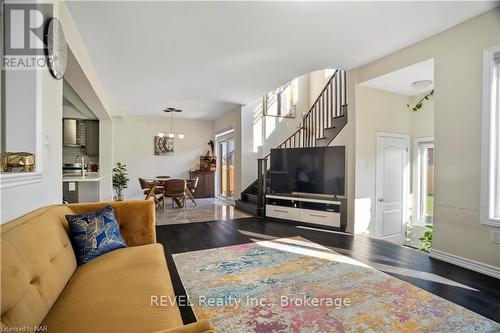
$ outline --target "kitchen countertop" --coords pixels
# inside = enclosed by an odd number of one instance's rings
[[[65,182],[97,182],[104,178],[107,175],[103,175],[97,172],[87,172],[84,177],[79,174],[73,173],[67,174],[63,174],[63,178],[62,181]]]

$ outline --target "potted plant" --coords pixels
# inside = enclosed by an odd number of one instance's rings
[[[418,250],[425,252],[431,252],[432,244],[432,239],[433,227],[431,224],[427,224],[426,226],[425,224],[426,230],[424,233],[423,237],[418,238],[422,242],[421,244],[421,248]]]
[[[127,172],[126,165],[119,162],[117,162],[117,166],[113,169],[113,187],[115,191],[116,195],[115,200],[119,201],[123,201],[124,198],[123,191],[124,188],[127,188],[127,184],[129,180]]]

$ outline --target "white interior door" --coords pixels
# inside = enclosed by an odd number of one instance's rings
[[[376,237],[390,241],[399,244],[403,243],[407,220],[407,209],[406,205],[409,186],[409,160],[408,153],[409,139],[406,135],[384,134],[377,134],[376,188]]]

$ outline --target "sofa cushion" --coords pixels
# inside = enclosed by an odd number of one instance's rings
[[[162,306],[152,306],[151,296],[162,296],[175,299],[162,245],[158,244],[146,245],[119,249],[102,255],[84,265],[79,267],[58,300],[42,323],[52,332],[151,332],[181,326],[183,324],[178,306],[167,303]]]
[[[71,233],[71,238],[79,266],[82,265],[101,255],[117,249],[122,248],[127,246],[120,232],[118,224],[116,220],[113,208],[109,205],[101,209],[77,215],[66,215],[69,225],[69,229]]]
[[[2,225],[1,230],[1,320],[2,326],[32,328],[40,324],[65,287],[76,269],[76,259],[68,235],[68,226],[63,214],[70,214],[71,210],[65,206],[53,206],[40,209],[19,218],[12,222]]]

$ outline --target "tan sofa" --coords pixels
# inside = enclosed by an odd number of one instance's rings
[[[1,226],[1,330],[30,332],[35,327],[52,332],[197,332],[215,332],[210,322],[205,321],[183,326],[178,306],[165,304],[158,306],[150,300],[152,296],[175,297],[162,245],[156,243],[154,203],[150,201],[128,201],[104,203],[58,205],[41,208]],[[122,234],[129,247],[111,251],[78,268],[70,240],[66,214],[79,214],[101,208],[109,204],[114,207],[116,216]]]

